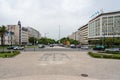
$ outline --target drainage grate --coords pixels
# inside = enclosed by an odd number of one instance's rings
[[[81,74],[82,77],[88,77],[88,74]]]

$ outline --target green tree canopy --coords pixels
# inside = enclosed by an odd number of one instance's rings
[[[71,43],[69,44],[75,44],[76,45],[80,43],[80,42],[76,40],[70,39],[67,37],[63,37],[65,38],[60,39],[60,42],[64,44],[68,41]]]
[[[41,44],[47,44],[45,45],[49,44],[53,44],[57,42],[53,39],[49,38],[40,38],[42,39],[38,39],[38,43]]]
[[[6,31],[7,31],[5,26],[3,25],[4,26],[0,26],[0,33],[1,41],[1,45],[4,45],[5,43],[5,35]]]
[[[30,37],[29,40],[30,43],[34,44],[35,42],[35,45],[38,39],[34,37]]]

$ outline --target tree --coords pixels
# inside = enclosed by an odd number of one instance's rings
[[[5,26],[4,25],[0,27],[0,33],[1,41],[1,45],[4,46],[5,42],[5,35],[6,31],[7,31]]]
[[[105,37],[105,38],[97,40],[89,40],[89,43],[93,45],[102,45],[102,44],[106,47],[113,47],[114,45],[119,46],[120,44],[120,37],[115,37],[114,39],[114,43],[113,41],[113,37]]]
[[[45,45],[49,44],[53,44],[57,42],[53,39],[49,38],[42,38],[38,40],[38,43],[41,44],[47,44]]]
[[[29,40],[30,43],[34,44],[35,43],[36,45],[37,38],[33,37],[30,37]]]
[[[78,45],[79,43],[79,41],[71,39],[67,38],[69,37],[65,37],[61,39],[60,38],[60,42],[64,44],[65,46],[66,44],[66,42],[70,42],[70,44],[73,44]]]

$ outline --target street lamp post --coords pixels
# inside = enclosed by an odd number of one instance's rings
[[[35,35],[34,37],[34,52],[35,50]]]
[[[113,33],[112,31],[113,35],[113,45],[112,45],[114,49],[114,38],[115,32],[114,31],[114,27],[112,27]]]
[[[50,33],[48,33],[44,33],[44,37],[46,38],[48,36],[46,35]]]
[[[60,24],[59,26],[59,45],[60,43]]]

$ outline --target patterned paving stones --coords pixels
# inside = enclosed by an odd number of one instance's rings
[[[120,80],[120,69],[119,64],[120,66],[120,60],[104,59],[98,59],[92,58],[89,56],[88,56],[86,51],[73,51],[75,52],[70,51],[64,52],[66,51],[56,51],[48,52],[50,51],[42,52],[39,51],[35,52],[23,52],[19,55],[13,58],[4,58],[6,59],[0,58],[0,80]],[[80,75],[87,74],[87,76],[85,77]]]

